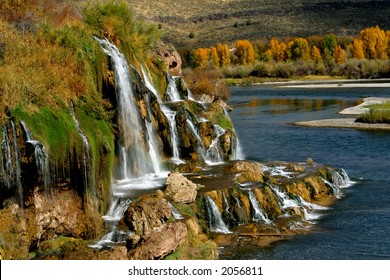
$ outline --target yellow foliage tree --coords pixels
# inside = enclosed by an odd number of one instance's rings
[[[229,47],[225,44],[218,43],[216,48],[218,55],[218,56],[220,60],[220,65],[221,67],[225,66],[230,65],[231,61],[231,57]]]
[[[359,59],[363,59],[365,58],[363,46],[364,44],[362,40],[358,38],[357,38],[355,39],[354,39],[352,44],[351,51],[351,57],[354,58]]]
[[[365,57],[373,59],[388,59],[388,45],[389,39],[386,35],[385,31],[380,29],[377,25],[376,27],[372,27],[364,29],[360,32],[360,37],[364,45],[364,49]]]
[[[319,48],[314,45],[312,47],[311,55],[313,60],[317,63],[321,61],[322,59],[321,53]]]
[[[341,65],[339,64],[345,63],[346,59],[346,55],[345,52],[340,45],[336,45],[335,49],[334,50],[333,57],[336,63],[336,64]]]
[[[220,67],[220,59],[218,55],[218,53],[216,47],[212,47],[211,49],[211,53],[212,65],[215,67]]]
[[[287,61],[288,56],[287,53],[287,44],[283,42],[278,41],[276,38],[272,38],[270,41],[268,50],[265,52],[276,61]]]
[[[235,50],[235,54],[237,58],[238,63],[242,64],[243,65],[253,64],[255,60],[255,54],[254,49],[251,43],[247,40],[239,40],[234,43]]]

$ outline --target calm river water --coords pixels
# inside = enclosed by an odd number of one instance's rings
[[[225,249],[220,252],[220,259],[390,259],[390,132],[352,130],[354,129],[312,128],[293,126],[288,123],[299,121],[343,117],[336,113],[347,107],[354,106],[364,97],[390,97],[390,88],[324,88],[320,89],[286,88],[268,85],[270,86],[254,86],[232,87],[232,95],[230,102],[234,109],[230,114],[233,120],[247,159],[259,161],[272,161],[276,160],[304,162],[310,156],[315,162],[345,169],[350,178],[357,183],[345,191],[345,197],[340,200],[321,219],[316,230],[306,235],[297,236],[289,240],[276,243],[272,246],[264,249],[254,248]]]

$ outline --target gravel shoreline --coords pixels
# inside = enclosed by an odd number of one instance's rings
[[[364,99],[362,103],[356,106],[350,107],[343,110],[338,114],[345,115],[350,115],[355,117],[353,118],[345,118],[325,119],[319,120],[305,121],[290,123],[293,125],[310,127],[333,128],[346,128],[368,130],[390,130],[390,124],[375,124],[363,123],[355,122],[357,116],[366,112],[370,110],[364,106],[375,104],[380,104],[386,102],[390,102],[390,98],[369,97]]]
[[[355,122],[355,118],[339,118],[335,119],[325,119],[321,120],[305,121],[292,123],[293,125],[310,127],[329,128],[349,128],[353,129],[372,130],[389,130],[390,132],[390,124],[375,124],[361,123]]]

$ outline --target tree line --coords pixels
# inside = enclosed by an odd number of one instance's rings
[[[357,36],[338,36],[334,34],[328,34],[324,36],[312,36],[304,38],[288,38],[280,39],[276,38],[266,39],[260,39],[252,42],[246,39],[238,40],[231,45],[219,43],[215,46],[182,51],[183,60],[185,65],[192,68],[217,68],[226,76],[236,78],[248,76],[269,77],[284,77],[310,75],[322,75],[326,74],[346,76],[356,78],[390,77],[390,67],[388,62],[390,55],[390,31],[383,30],[378,26],[362,29]]]

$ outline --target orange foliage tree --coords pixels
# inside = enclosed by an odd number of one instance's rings
[[[244,65],[252,64],[255,60],[255,54],[254,49],[251,43],[247,40],[239,40],[234,43],[235,50],[235,54],[237,58],[238,63]]]
[[[336,64],[341,65],[339,64],[345,63],[346,59],[346,55],[345,52],[340,45],[336,45],[335,49],[334,50],[333,57],[336,63]]]
[[[203,68],[207,66],[209,59],[210,53],[210,49],[206,48],[199,48],[197,51],[197,66]]]
[[[319,48],[317,46],[313,45],[312,47],[312,51],[311,53],[312,59],[315,61],[313,62],[319,63],[322,59],[321,53]]]
[[[287,53],[287,44],[283,42],[276,39],[277,38],[272,38],[270,41],[268,50],[266,52],[270,57],[276,61],[287,61],[288,56]]]
[[[376,27],[372,27],[364,29],[360,32],[360,37],[363,42],[364,46],[365,57],[373,59],[388,59],[388,45],[389,39],[386,35],[385,31],[380,29],[377,25]]]

